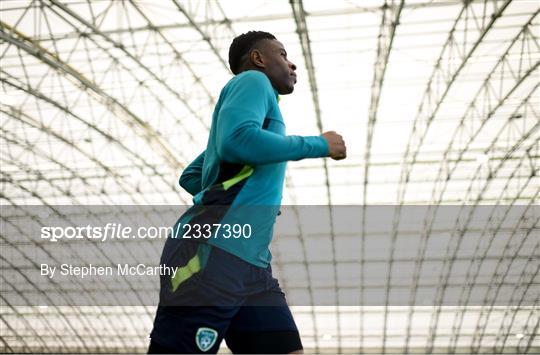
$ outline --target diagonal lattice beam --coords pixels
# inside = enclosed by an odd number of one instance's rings
[[[168,147],[159,134],[150,127],[150,125],[131,111],[117,100],[106,93],[106,92],[67,63],[63,62],[58,57],[41,46],[30,38],[3,22],[0,22],[0,39],[10,43],[23,50],[52,67],[60,72],[65,73],[67,77],[75,82],[75,84],[81,86],[90,90],[97,95],[97,99],[116,113],[118,117],[126,121],[126,124],[131,125],[136,133],[146,140],[164,160],[174,168],[182,165],[177,159],[174,153]]]
[[[373,77],[371,87],[371,97],[368,118],[367,133],[364,160],[363,204],[367,204],[367,191],[369,179],[368,179],[370,164],[371,152],[371,148],[378,112],[380,99],[383,88],[385,74],[393,42],[396,29],[399,23],[400,16],[404,5],[404,0],[401,0],[397,6],[394,0],[389,4],[386,0],[382,8],[381,23],[377,43],[377,50],[373,73]]]
[[[61,16],[52,5],[57,7],[92,31],[92,33],[97,34],[110,43],[121,51],[129,58],[133,61],[142,69],[150,75],[157,82],[164,87],[173,95],[181,101],[194,117],[198,118],[204,126],[208,128],[197,110],[195,109],[189,104],[187,99],[176,90],[175,90],[161,78],[156,75],[151,69],[141,62],[139,58],[127,50],[124,45],[101,31],[97,26],[90,22],[89,22],[66,5],[56,0],[49,0],[50,4],[52,4],[49,8],[58,15]],[[149,124],[143,122],[144,126]],[[154,134],[157,139],[158,137]]]
[[[296,31],[298,35],[306,68],[315,113],[316,123],[319,133],[323,132],[321,111],[320,108],[319,94],[311,46],[311,41],[309,36],[309,32],[306,19],[306,14],[302,0],[290,0],[290,3],[295,21],[296,27]],[[335,245],[335,240],[334,225],[332,209],[332,200],[329,179],[328,163],[325,158],[323,165],[325,180],[325,186],[330,212],[330,232],[332,251],[331,249],[333,264],[334,278],[337,279],[337,271]],[[337,329],[338,335],[341,331],[341,327],[340,314],[338,310],[337,315]],[[316,346],[315,351],[318,351],[319,346],[318,341],[317,328],[315,328],[315,333]],[[338,345],[338,351],[341,351],[341,340]],[[314,324],[315,322],[315,315],[313,314]],[[337,288],[333,291],[337,293]]]
[[[499,7],[497,1],[482,3],[482,16],[477,16],[470,6],[472,2],[468,0],[463,2],[463,6],[450,31],[447,39],[436,62],[424,93],[415,118],[412,132],[408,140],[406,150],[403,156],[402,170],[398,187],[398,204],[403,204],[410,176],[421,147],[427,134],[428,130],[444,100],[461,72],[480,44],[511,2],[511,0],[507,0]],[[468,28],[476,25],[479,35],[469,46],[467,40],[462,43],[458,42],[455,33],[459,26],[465,26],[465,38],[470,35]],[[493,12],[488,15],[488,7],[493,7]],[[455,66],[456,57],[460,58]]]
[[[514,63],[510,58],[513,53],[519,53],[519,58],[533,59],[540,51],[540,45],[533,34],[534,20],[540,12],[538,9],[529,19],[512,41],[483,82],[463,115],[446,148],[438,170],[437,177],[439,184],[435,184],[432,193],[432,204],[436,205],[440,203],[447,188],[450,178],[457,168],[459,162],[462,158],[482,129],[496,111],[506,103],[508,99],[526,79],[534,73],[540,65],[540,60]],[[464,131],[471,131],[465,144],[460,148],[455,148],[458,144],[458,135]],[[444,163],[454,150],[454,148],[458,150],[458,156],[453,166],[449,167]],[[505,74],[509,70],[512,74],[511,80],[506,79]],[[512,84],[507,89],[502,82]],[[525,51],[525,47],[533,50]]]
[[[466,120],[480,123],[468,140],[459,150],[457,162],[459,161],[486,122],[507,100],[510,96],[540,65],[540,61],[533,62],[528,66],[521,63],[513,64],[508,61],[508,55],[512,49],[521,48],[520,57],[532,56],[532,53],[524,53],[522,44],[531,41],[535,42],[534,35],[531,39],[527,34],[531,33],[530,27],[538,13],[538,10],[522,28],[520,32],[516,35],[507,49],[490,72],[465,112],[456,131],[460,130]],[[443,179],[443,163],[440,167],[437,180],[442,183],[439,191],[433,189],[433,196],[439,195],[433,201],[434,208],[430,208],[430,214],[435,215],[438,207],[441,202],[451,176],[459,165],[455,163],[446,174],[447,178]],[[502,80],[503,66],[507,71],[509,68],[514,70],[514,75],[512,83],[506,90],[502,90],[502,86],[496,84]],[[437,290],[437,296],[441,301],[444,296],[445,286],[452,268],[452,263],[445,263],[447,273],[441,273],[442,287]],[[431,330],[428,344],[433,345],[440,307],[431,319]],[[534,127],[530,132],[520,138],[508,152],[507,156],[513,154],[519,146],[529,138],[535,131]],[[476,206],[480,202],[492,179],[488,178],[481,191],[473,202]],[[499,162],[498,166],[490,171],[490,176],[494,176],[503,165],[505,161],[504,159]],[[480,112],[476,109],[478,101],[484,101],[484,111]],[[448,155],[454,143],[452,138],[443,157]],[[456,242],[457,246],[453,252],[455,256],[461,242],[461,235],[459,235]],[[429,235],[433,222],[433,218],[427,218],[432,222],[427,227],[426,235]],[[534,176],[533,170],[523,187],[524,189]],[[491,89],[498,86],[500,90],[492,94]],[[501,196],[506,191],[506,187],[501,191]],[[511,120],[514,115],[510,115],[507,120]],[[531,91],[532,96],[536,88]],[[521,157],[523,162],[526,156]],[[538,44],[534,48],[539,49]]]
[[[385,75],[396,31],[404,4],[404,0],[402,0],[396,5],[394,0],[389,3],[386,0],[382,7],[381,20],[377,44],[377,49],[373,72],[373,77],[371,87],[371,97],[368,118],[366,144],[365,148],[364,163],[363,190],[363,205],[365,206],[368,201],[367,196],[368,190],[370,161],[371,159],[371,149],[378,112],[380,99],[383,88]],[[387,292],[385,305],[383,329],[383,343],[382,345],[383,353],[386,352],[389,292],[390,287],[387,287]],[[361,241],[362,245],[361,251],[365,251],[363,243],[366,235],[366,208],[363,208]],[[363,342],[363,330],[361,324],[360,331],[361,345],[360,352],[363,352],[362,346]],[[391,282],[391,274],[388,272],[387,285]],[[364,275],[364,268],[361,266],[361,278],[363,281]],[[392,255],[389,262],[392,263]],[[391,252],[395,251],[392,247]]]
[[[145,160],[135,152],[129,148],[123,143],[99,127],[88,121],[74,112],[68,107],[63,105],[48,97],[34,88],[8,80],[9,74],[2,71],[3,77],[0,81],[3,83],[28,94],[51,105],[72,118],[80,122],[90,129],[102,136],[109,142],[117,146],[129,156],[132,162],[137,162],[143,166],[148,168],[167,185],[169,184],[165,177],[157,171],[155,167]],[[79,147],[67,137],[62,136],[60,133],[52,131],[49,127],[35,120],[30,120],[29,116],[18,109],[6,105],[6,113],[26,124],[31,124],[28,122],[34,122],[30,125],[46,132],[60,141],[76,150],[100,167],[110,176],[116,180],[119,186],[129,195],[131,195],[131,190],[127,188],[125,182],[122,182],[123,178],[116,172],[110,169],[112,168],[105,165],[90,154]]]
[[[226,61],[220,53],[220,49],[216,45],[212,39],[209,33],[202,28],[194,19],[192,15],[184,5],[177,0],[172,0],[174,4],[178,9],[186,18],[192,27],[199,33],[223,66],[227,72],[231,72]],[[225,24],[224,30],[229,38],[235,37],[235,34],[230,24],[230,22],[224,14],[218,2],[214,3],[219,9],[224,17],[223,23]],[[211,1],[204,5],[210,6],[214,5]]]
[[[201,79],[195,72],[192,66],[176,48],[166,36],[162,30],[152,22],[148,16],[144,12],[133,0],[130,0],[131,4],[135,9],[148,23],[148,29],[155,31],[170,48],[177,58],[181,61],[182,65],[186,67],[195,80],[195,84],[196,83],[201,86],[201,89],[205,92],[208,97],[210,105],[215,106],[215,100],[213,95],[203,83]],[[130,31],[133,33],[133,30]]]

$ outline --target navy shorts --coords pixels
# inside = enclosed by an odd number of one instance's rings
[[[302,349],[301,343],[297,328],[278,282],[272,275],[271,267],[263,268],[255,266],[231,254],[210,245],[186,240],[168,240],[160,263],[170,266],[178,266],[179,270],[174,278],[168,275],[161,276],[160,304],[157,310],[153,329],[150,336],[152,340],[149,352],[191,353],[216,353],[223,338],[233,353],[286,353]]]

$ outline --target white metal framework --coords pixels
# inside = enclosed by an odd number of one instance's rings
[[[539,304],[523,306],[519,301],[506,306],[494,305],[488,297],[484,304],[443,306],[452,267],[459,261],[459,230],[470,206],[538,206],[540,188],[539,3],[532,0],[437,1],[433,0],[248,1],[144,0],[5,0],[0,3],[1,156],[1,206],[44,205],[160,205],[191,204],[191,197],[176,184],[181,170],[205,148],[213,108],[221,89],[231,76],[227,63],[228,45],[236,35],[254,29],[272,32],[285,46],[299,73],[295,94],[281,98],[280,105],[290,134],[315,135],[331,129],[342,134],[348,145],[348,159],[339,162],[317,159],[289,163],[283,203],[287,205],[397,205],[384,260],[371,260],[365,248],[370,231],[363,225],[356,236],[362,258],[354,261],[360,283],[369,289],[370,267],[380,262],[390,266],[380,285],[389,291],[393,278],[391,264],[403,257],[402,213],[409,205],[429,205],[422,234],[411,247],[413,268],[410,292],[416,292],[422,263],[429,259],[425,252],[433,227],[432,217],[442,205],[455,205],[461,216],[447,232],[454,237],[436,261],[441,267],[436,306],[393,306],[388,297],[378,306],[298,306],[293,309],[306,349],[318,352],[475,352],[532,353],[538,350]],[[13,307],[2,297],[0,350],[54,352],[63,351],[131,352],[144,350],[154,311],[153,307]],[[538,293],[538,222],[525,233],[530,243],[494,256],[478,246],[470,258],[465,280],[475,284],[481,263],[495,261],[496,278],[512,260],[526,260],[519,281]],[[296,266],[303,269],[311,299],[317,295],[311,284],[318,262],[309,259],[310,235],[299,230],[299,253],[290,253],[289,237],[275,235],[273,248],[276,273],[283,275]],[[327,286],[337,292],[340,288],[338,272],[344,265],[338,246],[349,236],[339,233],[339,221],[331,217],[327,263],[333,267]],[[5,271],[18,269],[2,256],[2,284],[13,286]],[[13,222],[2,214],[1,245],[12,247],[4,231]],[[285,291],[294,292],[296,281],[284,277],[281,281]]]

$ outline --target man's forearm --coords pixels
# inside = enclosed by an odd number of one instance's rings
[[[284,136],[255,127],[250,127],[237,130],[223,140],[218,146],[218,153],[223,160],[234,163],[238,163],[256,166],[260,165],[312,158],[324,157],[328,156],[328,146],[325,139],[319,136]]]

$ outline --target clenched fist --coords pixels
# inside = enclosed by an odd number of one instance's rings
[[[326,139],[329,149],[329,157],[335,160],[341,160],[346,158],[346,148],[345,143],[342,136],[338,134],[334,131],[329,131],[322,134],[322,136]]]

